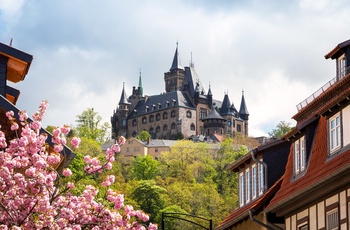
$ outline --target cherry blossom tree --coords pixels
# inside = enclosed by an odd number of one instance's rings
[[[1,129],[0,134],[0,229],[122,229],[157,229],[157,225],[150,223],[147,227],[145,223],[150,219],[147,214],[139,210],[134,210],[132,206],[124,205],[124,196],[108,187],[116,180],[114,175],[107,176],[101,184],[107,189],[106,199],[100,202],[95,198],[98,193],[98,189],[88,184],[82,193],[77,195],[72,193],[75,184],[71,182],[62,182],[64,178],[70,177],[72,173],[70,169],[66,167],[60,175],[54,168],[61,162],[60,152],[64,150],[66,142],[66,136],[70,130],[69,125],[54,129],[52,135],[52,142],[54,146],[50,148],[46,143],[48,135],[41,131],[41,123],[48,105],[44,100],[40,105],[38,111],[32,116],[33,120],[29,120],[26,112],[20,111],[18,115],[20,119],[16,119],[12,110],[6,113],[12,132],[16,135],[6,136],[6,132]],[[111,169],[115,154],[120,151],[120,146],[125,143],[125,138],[121,137],[116,144],[107,150],[105,160],[101,161],[94,157],[85,156],[84,160],[85,164],[85,174],[101,173]],[[77,149],[81,139],[74,137],[70,143]]]

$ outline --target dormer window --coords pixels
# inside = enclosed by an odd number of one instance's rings
[[[305,136],[302,136],[302,137],[295,141],[294,144],[294,171],[295,175],[297,175],[304,171],[306,167],[306,151]]]
[[[340,112],[339,112],[329,119],[329,137],[330,149],[330,153],[331,155],[335,153],[335,151],[339,149],[341,146],[341,119]]]
[[[341,56],[338,60],[338,78],[340,79],[346,76],[346,59],[345,54]]]
[[[246,175],[246,193],[245,191],[246,197],[246,203],[249,203],[251,199],[251,171],[248,169],[247,168],[245,175],[246,173],[245,177]]]
[[[245,179],[243,171],[241,174],[240,172],[239,179],[239,197],[240,207],[242,207],[245,203]]]

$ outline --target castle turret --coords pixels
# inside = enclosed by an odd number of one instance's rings
[[[242,91],[242,96],[240,108],[239,112],[239,116],[244,122],[244,133],[247,137],[248,135],[248,126],[249,112],[248,112],[244,96],[244,91]]]
[[[176,49],[171,67],[169,71],[170,72],[168,72],[164,74],[165,88],[166,92],[171,92],[180,90],[182,86],[184,78],[185,78],[185,72],[184,67],[181,66],[178,49],[178,42],[176,48]]]
[[[208,89],[207,100],[208,98],[207,105],[208,103],[209,108],[213,108],[213,95],[212,94],[210,84],[209,86],[209,91]]]

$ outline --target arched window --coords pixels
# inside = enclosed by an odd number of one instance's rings
[[[159,121],[161,119],[161,115],[159,114],[160,113],[156,114],[156,121]]]
[[[132,124],[132,126],[136,126],[137,124],[137,123],[136,119],[133,119]]]
[[[142,124],[145,124],[147,122],[147,118],[144,116],[142,119]]]
[[[173,118],[177,115],[176,114],[175,110],[172,110],[171,113],[171,118]]]
[[[168,128],[168,126],[166,125],[163,126],[163,131],[166,131]]]
[[[174,121],[171,125],[171,129],[175,129],[176,126]]]
[[[153,122],[154,120],[154,115],[151,115],[149,118],[149,122]]]
[[[168,114],[169,113],[165,112],[163,114],[163,119],[167,119],[168,118]]]
[[[154,133],[154,131],[153,127],[150,127],[149,132],[150,134]]]
[[[136,137],[136,132],[135,130],[132,134],[133,137]]]
[[[191,111],[187,111],[186,113],[186,117],[189,118],[191,118]]]
[[[190,127],[191,130],[195,130],[195,126],[193,122]]]
[[[158,125],[156,128],[156,133],[160,132],[160,127]]]

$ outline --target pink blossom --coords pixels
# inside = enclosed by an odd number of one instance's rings
[[[60,131],[65,135],[67,135],[70,131],[70,126],[66,125],[64,125],[64,126],[60,128]]]
[[[67,177],[71,176],[72,174],[71,170],[69,168],[65,168],[62,173],[62,175],[66,176]]]
[[[91,164],[91,157],[89,156],[84,156],[84,162],[87,164]]]
[[[124,145],[126,140],[124,136],[120,136],[118,140],[119,145]]]
[[[6,112],[6,115],[9,120],[12,120],[14,115],[14,112],[13,111],[10,111]]]
[[[81,141],[80,138],[76,137],[73,137],[71,141],[71,145],[72,144],[74,148],[78,148]]]
[[[20,126],[16,123],[13,123],[11,126],[11,130],[17,130],[19,127]]]

